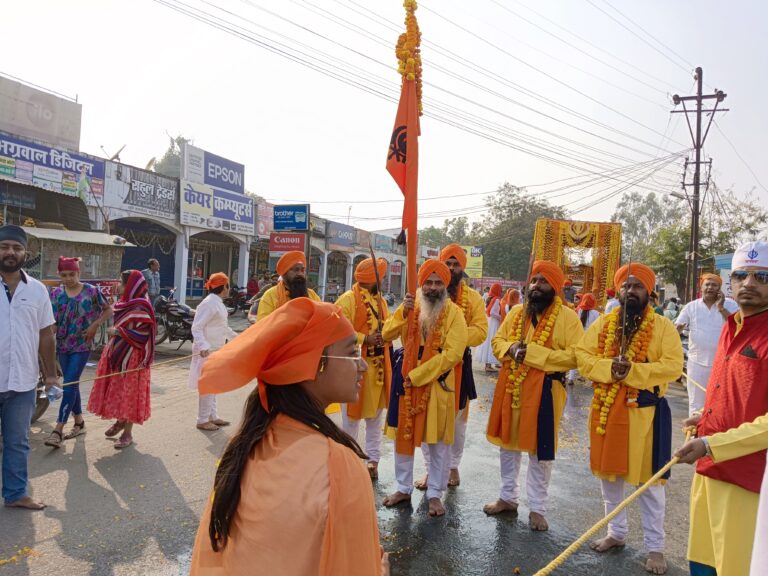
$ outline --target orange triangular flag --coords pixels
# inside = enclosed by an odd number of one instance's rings
[[[416,84],[415,80],[403,80],[401,95],[396,118],[391,137],[387,159],[387,169],[401,190],[404,196],[404,205],[402,223],[402,229],[407,231],[410,225],[416,226],[417,212],[418,156],[418,138],[420,134],[419,117]]]

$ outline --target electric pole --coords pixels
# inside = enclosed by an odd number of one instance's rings
[[[673,101],[676,106],[682,103],[683,111],[672,110],[672,113],[684,113],[693,143],[695,156],[694,162],[693,193],[691,200],[692,217],[691,222],[691,251],[689,255],[690,265],[687,286],[686,300],[690,301],[696,298],[698,286],[699,250],[699,228],[700,206],[701,171],[701,152],[719,104],[724,101],[727,95],[721,90],[717,90],[712,94],[703,95],[703,69],[697,66],[694,77],[697,82],[697,90],[696,95],[682,97],[676,94],[673,97]],[[695,112],[696,116],[695,135],[690,120],[689,111],[685,105],[690,101],[695,101],[696,108]],[[715,99],[714,107],[709,110],[703,110],[703,101]],[[709,121],[702,136],[702,113],[708,113]],[[719,111],[726,111],[726,108]]]

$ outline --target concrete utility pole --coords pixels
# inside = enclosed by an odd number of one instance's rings
[[[699,250],[699,231],[701,172],[701,152],[719,104],[724,101],[727,95],[722,91],[716,89],[714,94],[703,95],[703,69],[697,66],[694,77],[697,81],[697,95],[680,97],[676,93],[673,97],[673,101],[676,106],[682,103],[683,111],[672,110],[672,113],[685,113],[694,148],[695,158],[692,163],[694,167],[693,190],[691,201],[692,216],[691,227],[691,252],[688,256],[690,261],[688,288],[686,296],[687,302],[695,299],[698,286]],[[686,107],[687,101],[695,101],[696,105],[695,113],[696,119],[695,136],[690,120],[689,111]],[[703,100],[715,99],[715,106],[709,110],[703,110]],[[702,113],[709,113],[709,122],[702,136]],[[719,111],[727,111],[726,108]]]

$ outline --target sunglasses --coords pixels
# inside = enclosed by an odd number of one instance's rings
[[[737,282],[741,283],[746,282],[751,275],[755,279],[757,283],[764,285],[768,284],[768,270],[751,271],[737,270],[730,273],[731,282]]]

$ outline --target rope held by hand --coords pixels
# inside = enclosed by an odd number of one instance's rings
[[[97,380],[144,370],[148,368],[154,368],[163,365],[169,364],[186,360],[199,355],[198,353],[185,356],[157,363],[153,363],[150,367],[139,367],[123,371],[116,372],[85,379],[81,379],[77,381],[64,383],[61,388],[63,388],[88,382],[96,381]]]
[[[561,566],[573,553],[603,528],[614,518],[626,508],[657,481],[679,461],[679,457],[674,457],[655,474],[650,479],[631,494],[624,500],[611,512],[600,520],[569,546],[559,555],[542,569],[536,572],[534,576],[548,576],[557,568]],[[692,431],[688,430],[686,434],[686,442],[690,439]]]

